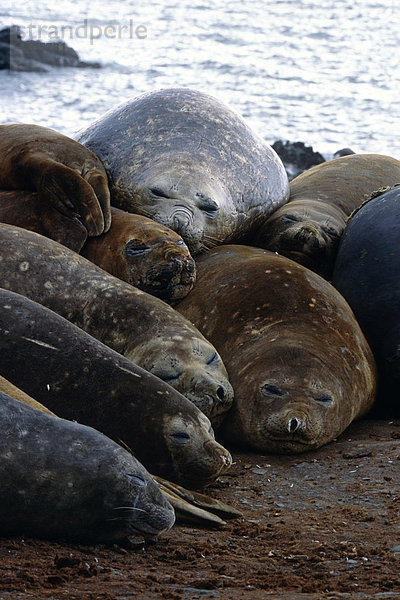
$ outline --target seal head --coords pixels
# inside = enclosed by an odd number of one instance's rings
[[[77,139],[101,159],[108,173],[113,206],[147,216],[174,230],[182,236],[194,256],[207,249],[228,241],[237,239],[250,231],[257,220],[270,214],[281,204],[287,200],[289,188],[288,179],[282,163],[275,151],[251,130],[239,115],[213,97],[198,91],[182,88],[171,88],[144,94],[108,112],[85,130],[78,134]]]

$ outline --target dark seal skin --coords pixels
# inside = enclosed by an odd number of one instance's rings
[[[157,484],[142,465],[127,451],[94,429],[44,413],[0,392],[0,426],[2,434],[0,440],[0,536],[20,535],[87,543],[115,543],[131,537],[152,538],[172,527],[175,519],[174,511],[162,494]]]
[[[341,240],[333,274],[333,283],[350,304],[373,351],[378,366],[378,397],[373,409],[375,416],[400,418],[400,403],[398,391],[400,383],[400,261],[398,246],[400,226],[400,187],[396,186],[381,193],[369,200],[350,218]]]
[[[282,162],[273,149],[251,130],[240,116],[217,99],[200,91],[182,88],[170,88],[147,93],[114,108],[77,135],[77,139],[96,154],[104,163],[109,179],[112,206],[149,217],[174,230],[182,236],[194,256],[216,245],[238,239],[249,231],[260,218],[265,218],[287,200],[289,190],[288,179]]]
[[[130,449],[151,472],[191,488],[200,488],[213,481],[232,463],[229,452],[215,441],[209,419],[186,398],[164,382],[139,367],[57,314],[25,297],[0,288],[0,372],[8,380],[59,416],[91,426]]]
[[[191,290],[195,282],[196,272],[195,263],[182,237],[172,230],[144,216],[125,212],[112,207],[112,223],[109,231],[101,236],[90,238],[81,250],[82,255],[109,273],[169,303],[174,303],[184,298]]]
[[[2,287],[21,294],[53,310],[138,365],[169,383],[195,404],[217,425],[232,404],[233,392],[221,359],[215,349],[193,325],[166,303],[110,275],[78,254],[59,244],[38,234],[9,225],[0,224],[0,268]]]
[[[368,412],[375,397],[375,365],[371,351],[347,303],[332,285],[308,269],[282,256],[256,248],[226,245],[212,250],[198,261],[198,280],[194,289],[177,308],[216,345],[224,360],[235,392],[234,404],[221,427],[223,439],[261,452],[294,453],[317,448],[337,437],[356,418]]]
[[[74,140],[49,128],[28,124],[0,124],[0,189],[9,190],[21,190],[37,192],[41,203],[52,205],[62,214],[72,220],[76,219],[86,228],[88,235],[99,235],[110,228],[110,197],[106,173],[100,159],[86,148]]]
[[[175,232],[144,216],[130,213],[111,207],[112,223],[108,231],[99,236],[88,238],[87,231],[78,219],[70,219],[61,213],[46,201],[39,200],[38,193],[18,190],[10,191],[0,190],[0,222],[18,226],[48,237],[79,253],[111,274],[169,303],[173,303],[184,298],[194,285],[195,279],[195,264],[183,239]]]
[[[45,407],[30,396],[24,392],[2,376],[0,376],[0,391],[7,395],[24,403],[32,407],[47,413],[55,415],[54,413]]]
[[[272,216],[267,219],[259,230],[248,242],[254,245],[274,251],[300,263],[330,280],[339,242],[349,216],[373,191],[383,186],[400,182],[400,161],[388,156],[376,154],[352,154],[335,159],[316,166],[303,173],[291,181],[289,202],[277,210]]]
[[[81,250],[88,237],[87,231],[84,225],[76,218],[70,218],[63,214],[58,210],[44,198],[39,199],[38,193],[20,190],[0,190],[0,222],[21,227],[48,237],[60,243],[77,252]]]

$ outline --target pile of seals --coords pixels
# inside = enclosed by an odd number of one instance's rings
[[[0,266],[3,284],[0,293],[0,375],[4,376],[0,417],[7,432],[1,447],[0,469],[14,472],[2,489],[0,533],[22,532],[43,537],[114,541],[135,533],[150,537],[173,526],[173,511],[146,470],[193,489],[205,487],[231,466],[232,456],[217,440],[230,445],[240,444],[260,452],[292,453],[317,448],[338,436],[352,420],[370,411],[376,392],[376,364],[364,334],[346,301],[329,282],[339,240],[351,212],[376,188],[398,182],[400,161],[379,155],[348,155],[321,164],[289,182],[283,164],[272,148],[251,131],[239,115],[209,95],[181,87],[144,94],[107,113],[74,139],[37,125],[0,125]],[[48,494],[48,525],[36,515],[42,494]],[[55,441],[64,438],[68,453],[50,453]],[[56,471],[63,474],[63,487],[55,491]],[[92,493],[96,495],[96,510],[87,517]],[[36,485],[31,481],[34,470],[41,474]]]

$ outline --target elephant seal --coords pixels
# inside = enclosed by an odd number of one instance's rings
[[[144,467],[127,451],[94,429],[50,415],[22,403],[0,392],[0,477],[2,482],[0,492],[0,535],[25,535],[50,539],[59,539],[87,543],[115,543],[134,536],[151,538],[171,528],[174,522],[174,511]]]
[[[83,257],[63,246],[38,234],[9,225],[0,224],[0,268],[2,287],[21,294],[53,310],[138,365],[169,383],[195,404],[217,425],[232,404],[233,392],[221,359],[215,349],[194,326],[166,303],[110,275]]]
[[[371,198],[352,215],[345,229],[340,244],[333,274],[333,283],[349,303],[373,351],[378,366],[378,396],[372,412],[379,417],[400,417],[400,403],[398,399],[398,392],[400,381],[400,279],[400,259],[398,253],[398,243],[400,227],[400,186],[395,186]]]
[[[198,280],[194,290],[178,305],[178,310],[193,322],[216,346],[224,359],[235,393],[234,404],[221,427],[223,439],[263,452],[294,453],[317,448],[335,438],[357,417],[366,413],[374,402],[375,386],[375,366],[372,354],[349,306],[333,286],[312,271],[282,256],[256,248],[226,245],[212,250],[198,261]]]
[[[186,398],[162,381],[129,361],[57,314],[25,297],[0,288],[0,372],[11,382],[61,417],[92,426],[111,438],[129,447],[138,459],[153,473],[190,487],[202,487],[211,482],[231,464],[230,453],[215,441],[209,419]]]
[[[193,287],[195,280],[195,264],[186,245],[177,233],[144,216],[127,213],[111,207],[112,223],[110,229],[100,236],[88,238],[86,228],[76,219],[70,219],[62,214],[47,202],[39,199],[37,193],[17,190],[9,191],[0,190],[0,222],[24,228],[50,238],[81,254],[111,274],[137,287],[170,303],[182,299]]]
[[[108,173],[112,205],[122,209],[149,217],[174,230],[182,236],[194,256],[207,249],[219,244],[238,239],[249,231],[259,219],[266,217],[287,200],[289,188],[287,175],[280,159],[273,149],[252,131],[238,114],[213,97],[199,91],[182,88],[171,88],[146,93],[109,111],[86,129],[78,133],[77,139],[101,159]]]
[[[38,193],[21,190],[0,190],[0,222],[21,227],[48,237],[60,243],[77,252],[81,250],[88,237],[87,231],[83,224],[76,218],[70,218],[60,212],[44,198],[39,199]]]
[[[277,252],[313,270],[327,279],[331,278],[339,241],[349,215],[364,201],[366,196],[383,185],[392,185],[400,181],[400,161],[385,155],[371,154],[353,154],[334,159],[314,167],[303,173],[291,181],[289,202],[267,219],[251,240],[251,244]]]
[[[71,219],[80,221],[90,235],[99,235],[110,228],[110,198],[106,174],[100,160],[86,148],[74,140],[49,128],[27,124],[0,124],[0,189],[9,190],[25,190],[37,192],[41,202],[52,205],[62,214]]]
[[[196,273],[194,260],[182,238],[174,231],[144,216],[125,212],[111,207],[112,221],[110,230],[101,236],[90,238],[82,248],[81,253],[86,258],[114,276],[119,278],[144,291],[160,298],[166,302],[173,303],[184,298],[194,286]]]

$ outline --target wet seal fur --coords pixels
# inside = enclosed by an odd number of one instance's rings
[[[0,289],[0,370],[7,379],[60,416],[93,427],[129,448],[142,463],[153,473],[190,487],[199,488],[211,482],[231,464],[230,453],[215,441],[208,418],[188,400],[167,384],[129,361],[59,315],[29,299],[8,290]]]
[[[288,179],[282,162],[274,150],[252,131],[238,114],[213,97],[199,91],[182,88],[172,88],[146,93],[111,110],[78,134],[77,139],[96,154],[105,166],[109,179],[112,205],[124,210],[145,215],[174,230],[182,236],[194,256],[210,247],[238,239],[249,232],[260,218],[265,218],[287,200],[289,190]]]
[[[164,380],[187,397],[217,425],[232,404],[233,392],[221,359],[215,349],[194,326],[166,303],[110,275],[78,254],[59,244],[38,234],[9,225],[0,224],[0,270],[3,287],[24,295],[56,312],[138,365]]]
[[[0,392],[0,426],[2,433],[0,441],[0,474],[2,483],[0,493],[0,535],[25,535],[51,539],[62,539],[87,543],[116,543],[130,536],[151,538],[172,527],[174,520],[174,511],[144,467],[128,452],[94,429],[50,415],[26,405]]]
[[[110,230],[101,236],[89,238],[81,251],[82,255],[109,273],[132,285],[169,303],[173,303],[182,299],[190,292],[194,285],[196,276],[195,263],[184,241],[177,233],[153,220],[138,214],[128,213],[112,207],[111,211],[112,221]]]
[[[341,240],[333,274],[333,283],[349,303],[373,351],[378,366],[378,397],[373,409],[374,415],[385,418],[391,417],[400,418],[400,403],[398,397],[398,392],[400,381],[400,282],[399,278],[400,264],[398,245],[400,226],[400,185],[391,189],[381,190],[371,196],[350,218]]]
[[[229,245],[216,248],[198,260],[198,281],[193,291],[178,305],[178,310],[193,322],[216,346],[224,359],[235,393],[234,404],[221,428],[223,439],[263,452],[292,453],[317,448],[335,438],[356,418],[368,412],[375,397],[375,366],[372,354],[349,306],[335,288],[315,273],[284,257],[256,248]]]
[[[42,206],[51,205],[68,218],[80,222],[87,231],[88,235],[99,235],[110,228],[110,197],[106,173],[102,164],[98,157],[76,141],[49,128],[27,124],[0,124],[0,190],[21,190],[37,192]]]
[[[292,180],[290,184],[290,197],[288,202],[269,217],[250,241],[251,244],[277,252],[313,270],[327,279],[331,278],[339,241],[349,216],[365,199],[371,192],[384,185],[392,185],[400,181],[400,161],[388,156],[376,154],[352,154],[328,161],[312,168]]]

